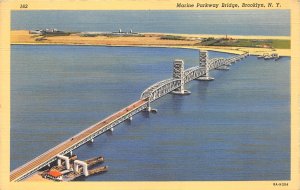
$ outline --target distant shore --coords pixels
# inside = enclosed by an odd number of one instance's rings
[[[158,33],[141,33],[142,36],[122,36],[118,37],[110,36],[83,37],[76,33],[71,34],[67,36],[47,36],[45,37],[33,34],[29,34],[29,30],[13,30],[11,33],[11,44],[14,45],[73,45],[100,46],[117,46],[124,47],[122,46],[145,47],[155,47],[174,48],[197,49],[207,50],[237,54],[248,52],[252,55],[261,55],[265,53],[277,53],[281,56],[290,56],[290,48],[284,48],[284,49],[268,47],[242,47],[213,45],[215,46],[202,45],[199,43],[199,39],[208,39],[210,38],[221,39],[227,38],[231,40],[231,41],[241,39],[250,41],[275,40],[287,41],[290,40],[290,36],[247,36],[221,35],[199,34],[180,34]]]

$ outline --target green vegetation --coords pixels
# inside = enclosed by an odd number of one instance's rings
[[[41,41],[46,40],[46,37],[44,36],[39,37],[35,38],[35,41]]]
[[[52,36],[68,36],[72,34],[69,32],[65,32],[60,31],[56,32],[50,32],[44,33],[46,32],[42,33],[42,35],[47,37]]]
[[[104,36],[113,38],[114,37],[145,37],[145,35],[141,34],[133,34],[127,33],[129,34],[125,33],[124,34],[114,33],[102,33],[104,34],[96,33],[83,33],[85,34],[80,34],[80,37],[93,37]]]
[[[181,36],[167,35],[163,35],[165,36],[161,36],[160,39],[165,40],[186,40],[186,38]]]
[[[215,44],[220,42],[222,39],[216,39],[213,37],[208,37],[210,38],[206,38],[202,39],[201,44],[202,45],[207,46],[211,46]]]
[[[290,49],[290,40],[279,40],[273,39],[265,40],[261,40],[241,39],[237,39],[221,38],[217,39],[213,38],[206,38],[201,41],[200,45],[209,46],[226,46],[245,47],[262,47],[271,48],[286,49]]]
[[[145,35],[141,34],[116,34],[113,33],[109,34],[103,34],[100,36],[112,37],[110,38],[119,37],[145,37]]]
[[[99,34],[80,34],[81,37],[95,37],[99,36]]]
[[[290,40],[273,40],[272,44],[273,48],[284,49],[290,49],[291,45],[291,44]]]

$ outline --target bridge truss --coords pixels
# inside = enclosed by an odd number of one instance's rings
[[[184,71],[184,84],[185,84],[191,81],[207,74],[208,74],[209,70],[210,70],[216,69],[223,66],[229,66],[233,63],[242,59],[249,55],[246,53],[244,54],[235,56],[228,58],[214,58],[209,60],[205,60],[205,66],[201,65],[204,63],[202,63],[198,66],[196,66],[189,68]],[[140,99],[148,99],[149,103],[156,100],[165,95],[173,91],[181,86],[181,79],[169,78],[170,79],[163,80],[156,83],[152,85],[142,92]]]

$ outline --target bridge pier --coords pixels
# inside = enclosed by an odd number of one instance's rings
[[[74,168],[75,172],[79,172],[79,166],[82,166],[83,168],[83,173],[86,177],[87,176],[89,175],[88,168],[88,164],[84,162],[79,160],[75,160],[74,163]]]
[[[180,87],[171,92],[174,94],[179,95],[186,95],[191,94],[191,92],[187,90],[184,89],[185,84],[184,77],[184,61],[182,60],[176,59],[178,60],[174,60],[173,65],[173,78],[175,79],[179,79],[180,81]]]
[[[57,162],[58,166],[61,166],[62,164],[61,160],[64,160],[66,165],[66,169],[69,170],[70,168],[70,159],[66,156],[61,155],[57,155],[58,159]]]
[[[157,113],[157,109],[152,109],[152,107],[150,105],[150,101],[148,101],[147,104],[147,108],[142,111],[150,112],[149,113],[151,112],[152,113]]]
[[[210,81],[214,80],[214,78],[209,76],[209,66],[207,62],[208,62],[208,52],[206,51],[200,51],[199,49],[199,67],[205,70],[205,74],[202,76],[198,78],[195,79],[197,80],[206,81]]]
[[[150,105],[150,100],[148,100],[147,105],[147,107],[142,111],[147,112],[149,112],[150,113],[152,109]]]
[[[150,105],[150,101],[148,101],[146,111],[151,112],[151,108],[152,109]]]

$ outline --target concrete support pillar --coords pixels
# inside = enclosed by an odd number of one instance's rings
[[[68,157],[66,156],[61,155],[57,155],[59,161],[60,160],[64,160],[66,165],[66,169],[70,169],[70,161]]]
[[[89,174],[87,165],[88,164],[84,165],[83,170],[83,174],[86,176],[90,175]]]
[[[79,172],[79,165],[77,163],[76,165],[74,161],[74,170],[75,172]],[[75,159],[75,161],[76,161],[76,160]]]
[[[79,166],[82,166],[83,168],[83,173],[86,177],[87,176],[89,175],[88,168],[88,164],[84,162],[79,160],[75,160],[74,163],[74,168],[75,172],[79,172]]]
[[[150,100],[149,102],[148,100],[147,107],[148,108],[146,108],[149,113],[151,110]]]
[[[57,165],[59,166],[63,165],[61,163],[61,159],[57,159]]]

